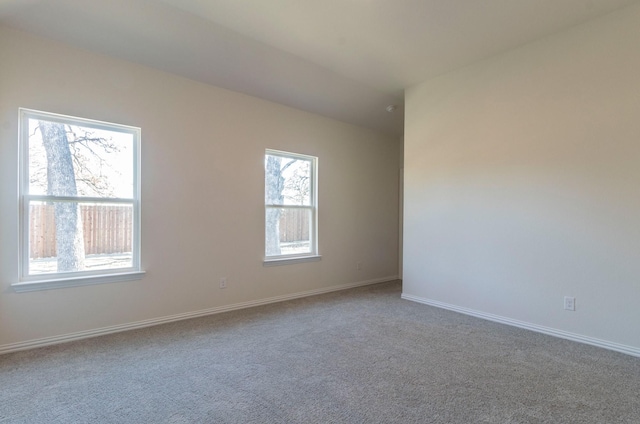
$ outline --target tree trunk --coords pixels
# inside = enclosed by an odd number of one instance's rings
[[[39,120],[39,126],[47,158],[47,172],[48,194],[58,196],[77,196],[77,191],[71,152],[69,146],[64,124]],[[83,270],[85,257],[82,222],[79,203],[75,202],[55,202],[56,247],[57,257],[57,272],[66,272]]]
[[[265,200],[267,204],[282,204],[283,198],[282,194],[284,181],[281,170],[281,158],[269,155],[267,155],[266,170],[266,175]],[[265,240],[266,246],[266,255],[281,255],[280,240],[280,221],[281,209],[271,208],[266,208],[266,218],[265,222],[266,228],[266,236]]]

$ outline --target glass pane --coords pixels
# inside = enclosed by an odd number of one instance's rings
[[[266,256],[290,255],[297,254],[312,253],[311,242],[311,234],[312,212],[308,209],[266,208],[266,238],[265,242],[266,250]]]
[[[133,205],[122,205],[67,202],[33,202],[29,206],[29,275],[49,273],[87,271],[108,269],[129,268],[133,266],[132,256],[133,234]]]
[[[133,147],[134,136],[130,133],[98,129],[77,125],[73,125],[73,121],[62,123],[29,118],[29,193],[39,195],[74,196],[133,198]]]
[[[310,160],[284,157],[266,154],[265,157],[265,203],[272,205],[301,205],[310,206],[311,204],[312,164]]]

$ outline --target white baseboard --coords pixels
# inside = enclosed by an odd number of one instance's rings
[[[397,280],[398,276],[391,276],[335,286],[326,288],[311,290],[251,301],[216,307],[190,312],[146,320],[72,333],[56,336],[30,340],[22,342],[0,345],[0,354],[4,354],[24,350],[89,338],[125,331],[193,318],[269,304],[353,288],[363,286]]]
[[[591,345],[622,353],[637,357],[640,357],[640,348],[616,343],[569,332],[513,319],[466,308],[433,300],[419,297],[403,293],[400,298],[423,304],[449,310],[467,315],[500,323],[525,329],[569,340]]]

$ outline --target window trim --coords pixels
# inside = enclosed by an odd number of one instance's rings
[[[23,108],[19,108],[19,171],[18,204],[19,226],[19,281],[11,286],[17,292],[40,290],[141,279],[145,273],[141,268],[140,256],[141,252],[141,184],[140,171],[141,129],[137,127]],[[105,130],[131,134],[133,138],[132,152],[133,156],[133,191],[131,199],[78,196],[29,195],[29,119],[38,119],[101,130]],[[132,225],[132,267],[69,272],[60,272],[29,275],[29,206],[31,201],[47,201],[45,200],[60,202],[97,203],[110,204],[130,204],[133,210]]]
[[[266,244],[263,249],[264,256],[263,263],[264,266],[272,266],[297,263],[306,262],[317,261],[321,259],[318,248],[318,157],[314,156],[272,149],[265,149],[264,158],[268,155],[291,159],[297,159],[311,162],[310,205],[287,205],[267,204],[265,199],[264,206],[265,215],[263,215],[264,231],[263,236],[266,236],[266,223],[265,218],[267,208],[276,208],[303,209],[310,210],[311,214],[310,237],[310,252],[294,254],[266,255]],[[265,171],[264,180],[266,185],[266,169]],[[262,188],[266,189],[266,186]]]
[[[322,256],[318,254],[314,255],[299,256],[275,257],[268,257],[263,260],[263,266],[267,267],[283,265],[299,263],[321,261]]]

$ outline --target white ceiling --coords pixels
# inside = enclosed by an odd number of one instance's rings
[[[403,90],[409,86],[567,28],[639,0],[54,0],[0,0],[0,23],[28,31],[86,49],[140,63],[190,78],[395,135],[401,135],[403,126]],[[384,111],[388,104],[398,104],[400,109],[391,114]]]

